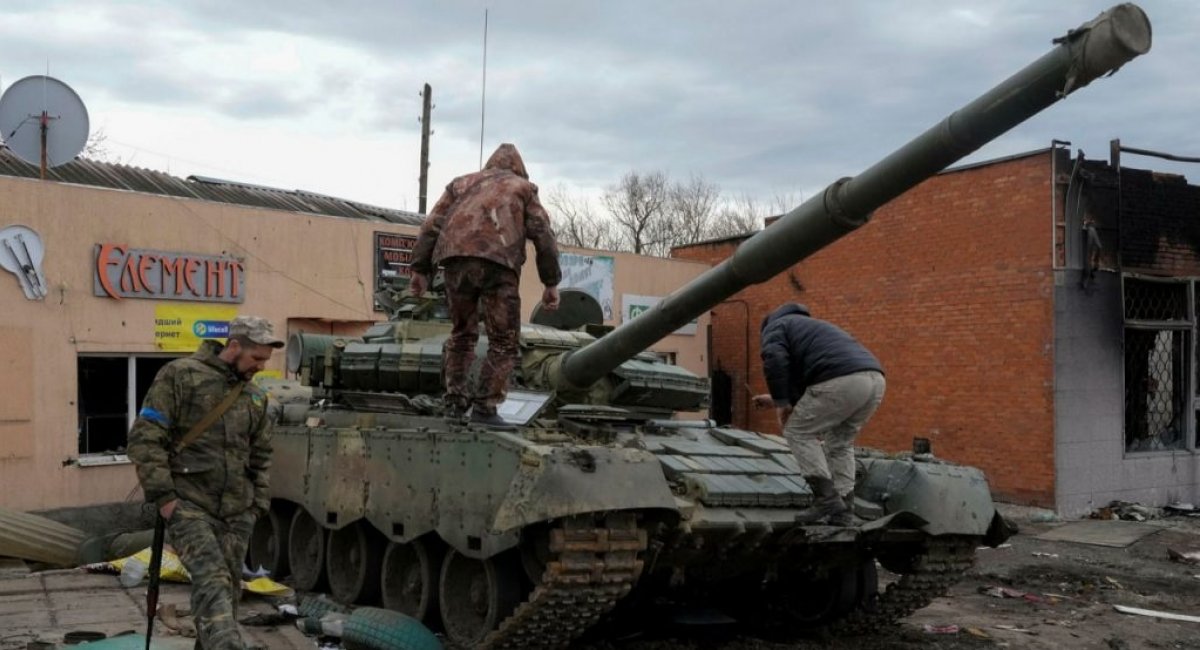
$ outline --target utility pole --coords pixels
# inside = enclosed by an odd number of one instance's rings
[[[422,127],[420,158],[419,191],[419,203],[418,210],[420,214],[426,214],[429,158],[430,119],[432,106],[431,101],[431,86],[426,82],[422,91],[423,102],[422,116],[420,120]]]

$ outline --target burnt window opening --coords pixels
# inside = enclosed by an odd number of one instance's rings
[[[142,401],[159,369],[176,357],[168,356],[144,356],[114,355],[110,356],[79,356],[77,362],[78,396],[78,453],[82,455],[95,454],[124,454],[127,443],[127,435]]]
[[[1155,280],[1127,277],[1123,278],[1124,348],[1124,434],[1126,453],[1185,450],[1194,446],[1191,441],[1195,425],[1192,393],[1197,362],[1193,349],[1195,330],[1194,286],[1192,280]]]

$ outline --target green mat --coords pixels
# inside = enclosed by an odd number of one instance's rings
[[[129,634],[92,642],[80,644],[69,647],[86,648],[90,650],[144,650],[146,643],[145,634]],[[159,638],[156,634],[151,643],[152,650],[191,650],[195,643],[194,639],[174,637]],[[59,646],[64,648],[69,646]]]

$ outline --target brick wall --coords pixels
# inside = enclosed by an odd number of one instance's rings
[[[712,311],[712,363],[734,377],[733,424],[777,433],[773,412],[747,410],[746,377],[753,392],[765,392],[758,352],[758,327],[763,316],[781,303],[791,301],[807,303],[814,315],[835,322],[859,338],[882,360],[889,382],[884,404],[860,437],[859,444],[895,451],[909,449],[913,436],[930,438],[937,456],[984,468],[995,493],[1010,500],[1053,506],[1054,482],[1051,234],[1049,153],[1043,153],[936,176],[880,209],[866,226],[769,281],[745,290]],[[676,256],[715,264],[728,257],[740,241],[724,241],[675,249]]]

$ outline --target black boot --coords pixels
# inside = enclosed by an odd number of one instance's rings
[[[472,408],[470,418],[471,424],[484,426],[493,429],[509,431],[516,430],[516,427],[503,419],[495,413],[489,413],[476,408]]]
[[[812,476],[804,478],[815,494],[812,505],[795,516],[796,524],[813,524],[846,513],[848,509],[841,496],[837,494],[832,479]]]
[[[843,512],[834,515],[829,518],[829,524],[833,526],[846,527],[857,527],[863,523],[855,514],[854,509],[854,495],[852,491],[841,499],[847,508]]]

